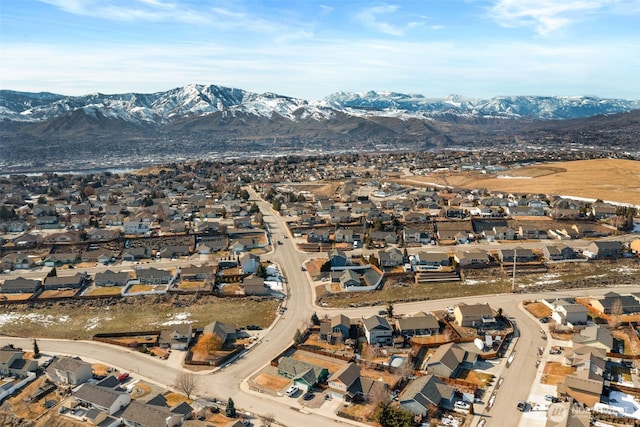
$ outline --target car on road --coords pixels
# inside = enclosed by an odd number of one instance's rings
[[[548,401],[552,401],[554,398],[554,396],[552,395],[546,395],[545,394],[544,399]]]
[[[388,314],[389,313],[385,310],[379,310],[378,313],[378,315],[383,316]]]
[[[538,320],[542,323],[548,323],[550,321],[550,317],[546,316],[541,318]]]
[[[523,400],[520,400],[517,404],[517,409],[522,412],[526,412],[525,411],[527,407],[527,402]]]
[[[290,387],[285,391],[285,394],[290,397],[294,396],[299,390],[299,387],[295,385],[294,385]]]
[[[470,405],[469,403],[462,401],[456,401],[454,405],[455,408],[460,409],[466,410],[469,409]]]
[[[452,315],[454,314],[454,307],[452,306],[450,306],[446,308],[448,313]]]

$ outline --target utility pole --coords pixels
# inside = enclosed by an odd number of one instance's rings
[[[516,265],[517,257],[516,250],[514,247],[513,260],[513,264],[512,283],[512,293],[516,292],[515,291],[515,283],[516,269]]]

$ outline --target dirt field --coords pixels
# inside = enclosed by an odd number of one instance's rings
[[[30,298],[33,294],[18,294],[2,293],[4,294],[0,294],[0,300],[15,301],[25,301]]]
[[[551,315],[552,311],[549,307],[540,302],[534,302],[524,305],[525,309],[531,313],[534,316],[539,319],[543,317],[547,317]]]
[[[563,195],[630,203],[640,205],[640,162],[631,160],[611,159],[597,159],[545,164],[510,170],[501,175],[511,177],[504,180],[493,174],[483,174],[475,172],[468,172],[437,174],[421,177],[411,177],[410,182],[420,181],[465,188],[484,188],[494,191],[553,194]]]
[[[462,370],[460,374],[457,378],[470,382],[474,384],[478,385],[479,388],[486,388],[494,378],[494,375],[489,374],[473,370]]]
[[[197,289],[204,288],[205,282],[203,281],[192,281],[182,280],[178,283],[177,287],[180,289]]]
[[[284,377],[270,375],[265,373],[257,375],[254,380],[259,386],[263,388],[268,389],[274,392],[278,392],[288,385],[290,382],[290,380]]]
[[[127,292],[130,294],[135,293],[147,292],[151,291],[156,290],[156,287],[152,285],[147,285],[140,284],[136,285],[133,285],[129,288]]]
[[[47,395],[42,399],[38,401],[29,403],[28,398],[44,381],[44,376],[35,380],[24,388],[16,395],[8,399],[8,401],[13,409],[13,413],[20,418],[32,420],[48,411],[43,405],[44,399],[53,399],[59,401],[54,392]]]
[[[78,291],[78,289],[70,289],[66,290],[47,290],[42,292],[38,297],[43,299],[48,298],[66,298],[74,296]]]
[[[565,366],[557,362],[547,362],[545,365],[542,378],[540,383],[551,385],[556,385],[564,380],[567,375],[573,373],[574,369],[570,366]]]

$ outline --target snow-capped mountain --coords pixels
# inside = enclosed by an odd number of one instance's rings
[[[445,98],[427,98],[421,95],[413,95],[390,92],[351,93],[339,92],[324,99],[332,107],[361,115],[376,114],[375,111],[388,113],[397,112],[413,113],[431,117],[440,117],[448,115],[471,117],[524,118],[547,119],[567,119],[580,118],[603,114],[611,114],[640,109],[640,101],[635,101],[616,99],[605,99],[588,96],[566,97],[516,96],[502,96],[489,99],[467,98],[457,95],[451,95]]]
[[[488,99],[466,98],[454,94],[445,98],[427,98],[423,96],[390,92],[335,93],[320,101],[311,101],[283,96],[271,93],[259,94],[222,86],[194,84],[166,91],[149,94],[132,93],[108,95],[98,93],[82,96],[66,96],[49,93],[31,93],[0,90],[0,120],[27,122],[40,122],[62,117],[80,109],[93,118],[99,115],[107,118],[120,119],[133,124],[163,125],[179,119],[207,116],[222,111],[228,116],[249,115],[270,119],[278,116],[293,121],[310,119],[320,121],[334,118],[337,113],[363,118],[374,117],[419,118],[443,118],[450,115],[471,118],[520,118],[543,119],[569,119],[624,112],[640,108],[640,101],[601,98],[585,96],[571,97],[505,96]]]

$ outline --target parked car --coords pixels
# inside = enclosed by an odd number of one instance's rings
[[[451,315],[455,314],[454,313],[454,307],[452,306],[450,306],[446,308],[448,313]]]
[[[385,310],[379,310],[378,313],[378,315],[383,316],[388,314],[389,313]]]
[[[546,316],[541,318],[538,320],[542,323],[548,323],[550,320],[550,318]]]
[[[310,391],[309,391],[305,393],[303,397],[303,400],[307,401],[313,399],[314,397],[314,393]]]
[[[555,396],[550,395],[546,395],[545,394],[544,399],[548,401],[552,401],[554,397]]]
[[[517,409],[522,412],[524,412],[525,411],[527,406],[527,402],[523,400],[520,400],[517,404]]]
[[[117,380],[120,382],[122,382],[126,381],[129,377],[130,376],[129,373],[122,373],[117,376]]]
[[[296,394],[299,390],[299,387],[295,385],[294,385],[290,387],[285,391],[285,392],[287,396],[291,397]]]
[[[454,405],[455,408],[460,409],[466,410],[470,407],[469,403],[462,401],[456,401]]]

